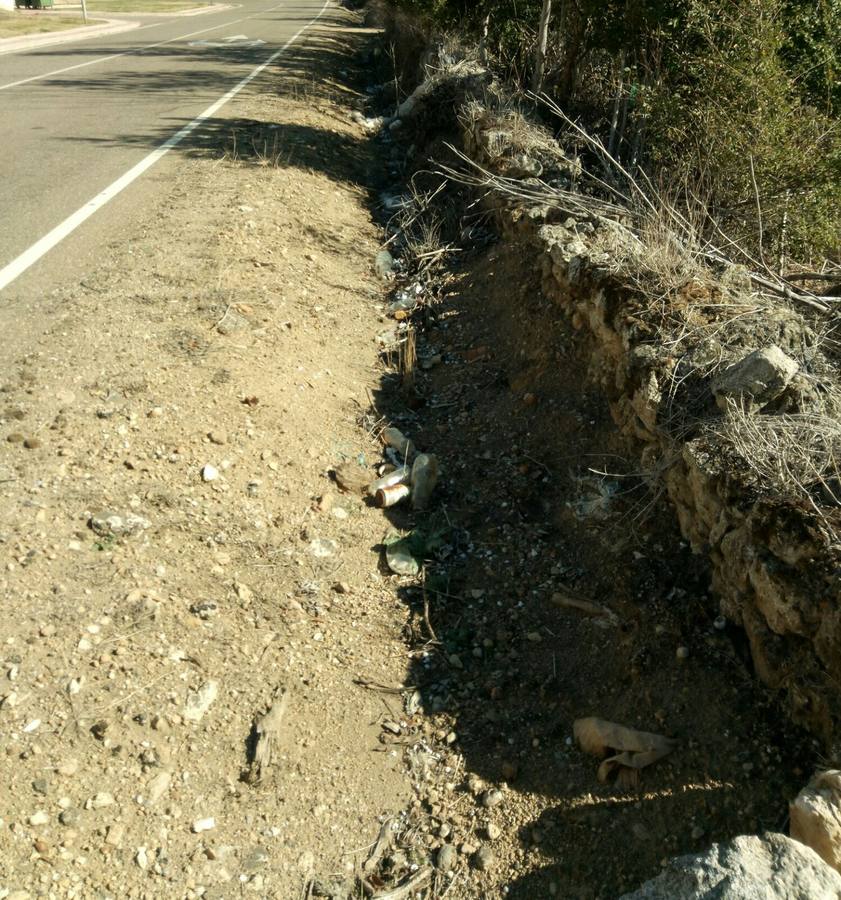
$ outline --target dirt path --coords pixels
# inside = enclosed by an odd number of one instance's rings
[[[364,416],[378,380],[376,343],[381,289],[370,271],[378,240],[364,188],[377,167],[342,103],[351,97],[365,36],[338,23],[318,29],[290,58],[290,70],[267,76],[212,129],[196,137],[167,202],[139,233],[110,247],[82,285],[45,300],[55,311],[48,331],[15,348],[15,321],[0,324],[12,363],[3,373],[0,400],[0,584],[4,607],[0,683],[5,788],[0,799],[0,888],[58,897],[225,896],[298,897],[312,871],[348,874],[377,835],[380,817],[401,810],[410,796],[401,756],[379,744],[380,721],[400,715],[391,698],[353,685],[359,676],[399,685],[405,677],[404,607],[378,569],[372,548],[382,537],[383,519],[357,496],[336,493],[327,471],[340,463],[380,457]],[[271,765],[260,772],[248,769],[253,724],[283,691],[289,705]],[[106,510],[120,515],[116,534],[90,529],[91,517]]]

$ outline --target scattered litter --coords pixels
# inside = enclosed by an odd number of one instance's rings
[[[436,456],[429,454],[420,454],[415,460],[412,468],[411,481],[412,502],[414,509],[419,510],[425,508],[438,481],[439,469]]]
[[[599,766],[597,777],[600,782],[606,782],[613,772],[617,771],[617,783],[624,788],[638,784],[639,771],[657,761],[672,751],[677,744],[674,740],[655,734],[640,731],[594,717],[575,720],[573,724],[574,736],[583,751],[599,757],[609,756]],[[614,751],[620,751],[611,756],[607,755]]]
[[[378,492],[394,486],[401,484],[409,479],[411,470],[405,465],[396,468],[382,476],[371,484],[368,490],[372,496],[376,496]]]
[[[375,502],[378,507],[383,508],[387,508],[396,505],[406,498],[410,495],[410,488],[407,484],[398,483],[377,490],[375,496]]]
[[[395,449],[406,460],[410,459],[415,453],[415,447],[412,441],[405,437],[401,431],[394,427],[388,427],[383,430],[382,435],[382,439],[385,444]]]
[[[375,269],[378,276],[382,279],[387,280],[393,276],[395,267],[395,261],[391,253],[387,250],[382,250],[377,255],[375,259]]]

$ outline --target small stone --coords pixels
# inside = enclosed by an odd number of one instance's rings
[[[7,441],[10,443],[23,443],[25,439],[24,435],[17,432],[13,432],[7,436]]]
[[[676,658],[682,661],[688,659],[690,652],[688,647],[681,645],[676,650]]]
[[[201,470],[201,477],[204,482],[211,482],[215,480],[219,477],[219,472],[217,468],[210,464],[205,464]]]
[[[194,821],[191,826],[192,833],[202,833],[213,829],[216,827],[215,818],[211,817],[206,817]]]
[[[225,445],[228,440],[228,435],[224,430],[218,429],[214,429],[208,433],[208,437],[211,443],[218,445]]]
[[[69,827],[75,826],[78,822],[80,818],[80,811],[74,807],[69,807],[63,810],[59,815],[59,822],[63,825]]]
[[[401,735],[401,729],[400,725],[395,722],[389,720],[385,720],[382,724],[383,729],[390,732],[395,735]]]
[[[494,859],[494,855],[492,850],[488,845],[483,845],[478,850],[473,857],[473,864],[475,868],[481,871],[487,871],[493,865]]]
[[[448,659],[450,665],[457,669],[463,669],[463,663],[459,655],[454,653],[449,656]]]
[[[456,847],[448,843],[441,846],[437,854],[435,863],[438,870],[444,872],[450,871],[456,863],[457,857]]]
[[[126,537],[134,535],[150,527],[150,521],[144,517],[131,513],[124,514],[111,511],[102,511],[91,516],[88,525],[97,534],[104,537]]]
[[[171,783],[171,773],[167,771],[161,771],[151,779],[147,785],[147,805],[153,805],[159,801],[169,788]]]
[[[86,807],[92,809],[99,809],[107,807],[115,803],[115,798],[111,793],[105,792],[99,792],[87,801]]]
[[[338,582],[333,585],[333,589],[335,593],[342,594],[349,594],[351,591],[350,585],[346,582]]]
[[[106,843],[117,848],[121,846],[125,831],[125,826],[119,823],[116,823],[108,827],[106,838]]]
[[[188,695],[183,715],[188,721],[199,722],[203,717],[217,697],[218,693],[218,682],[211,680],[202,685],[199,690]]]
[[[500,837],[501,831],[500,827],[493,823],[488,823],[486,828],[486,832],[488,839],[492,841],[496,840]]]
[[[30,449],[36,449],[42,447],[42,441],[38,438],[34,437],[30,437],[25,439],[23,443],[25,448]]]
[[[77,759],[67,759],[60,763],[57,768],[58,773],[63,776],[68,777],[75,775],[79,767],[79,763]]]
[[[28,819],[30,825],[35,826],[39,826],[48,824],[50,820],[50,817],[48,813],[42,810],[38,810],[32,815]]]
[[[719,631],[725,630],[727,625],[727,620],[725,616],[721,615],[716,617],[713,623],[714,628]]]
[[[134,860],[137,866],[142,870],[146,870],[149,862],[147,852],[145,847],[139,847],[135,855]]]
[[[500,805],[504,799],[503,791],[494,788],[487,791],[482,797],[482,805],[486,808],[494,808]]]
[[[49,853],[51,848],[49,844],[42,839],[39,838],[34,840],[33,845],[36,851],[43,856]]]
[[[32,783],[32,787],[35,792],[44,795],[48,794],[48,781],[44,778],[37,778]]]
[[[704,836],[705,832],[703,828],[697,825],[692,828],[691,836],[693,840],[700,840]]]
[[[516,762],[510,761],[503,761],[501,768],[502,778],[507,782],[511,782],[517,779],[518,771],[518,766]]]

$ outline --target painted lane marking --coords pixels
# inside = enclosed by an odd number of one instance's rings
[[[233,21],[192,32],[178,37],[122,52],[101,57],[81,63],[76,64],[24,79],[9,83],[0,86],[1,91],[89,66],[134,54],[138,54],[148,50],[211,31],[218,30],[245,20],[241,18]]]
[[[129,170],[45,235],[34,244],[0,270],[0,292],[69,235],[97,211],[104,206],[149,169],[171,150],[180,143],[202,123],[208,119],[238,94],[291,46],[300,36],[323,16],[332,0],[325,0],[320,12],[294,35],[279,49],[273,53],[224,95]]]
[[[221,25],[213,26],[188,33],[174,38],[118,53],[105,56],[13,82],[0,86],[1,91],[89,66],[130,55],[142,53],[147,50],[166,45],[194,36],[227,27],[240,22],[255,18],[260,15],[279,9],[285,4],[281,3],[251,15],[232,20]],[[141,30],[152,27],[158,27],[170,23],[164,22],[141,26],[135,30]]]

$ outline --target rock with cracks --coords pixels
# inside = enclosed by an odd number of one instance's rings
[[[679,857],[670,861],[662,874],[646,883],[635,892],[624,895],[622,900],[701,900],[819,900],[841,897],[841,876],[826,864],[809,848],[781,834],[767,833],[762,836],[740,836],[727,843],[715,844],[704,853]]]

